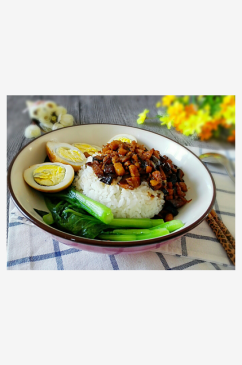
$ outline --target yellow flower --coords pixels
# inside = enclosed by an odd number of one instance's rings
[[[176,129],[181,132],[185,135],[191,135],[195,133],[199,134],[200,132],[201,134],[202,127],[205,123],[211,120],[212,120],[211,116],[206,112],[203,110],[199,110],[196,115],[192,115],[187,119],[186,119],[178,125]]]
[[[161,123],[162,121],[161,125],[166,125],[168,129],[170,129],[172,125],[173,121],[173,119],[169,116],[164,116],[160,118]]]
[[[161,106],[161,102],[159,100],[156,104],[156,108],[162,107]]]
[[[186,113],[184,109],[184,105],[181,103],[177,101],[175,101],[175,103],[168,108],[167,111],[168,116],[161,117],[160,120],[162,122],[161,125],[166,125],[169,130],[172,126],[176,127],[185,119],[186,115]]]
[[[221,110],[220,108],[220,110],[216,112],[213,116],[214,119],[217,120],[223,118],[223,114]]]
[[[210,121],[203,124],[201,131],[198,135],[198,136],[201,140],[202,141],[207,140],[211,138],[213,134],[213,131],[215,131],[218,129],[219,125],[222,125],[223,121],[223,119],[214,119]]]
[[[233,125],[231,124],[235,125],[235,105],[231,106],[228,106],[226,110],[223,114],[223,118],[224,117],[226,121],[225,123],[228,125]]]
[[[204,107],[204,110],[209,113],[211,109],[210,105],[208,104],[207,103]]]
[[[196,105],[192,104],[188,104],[190,105],[186,105],[184,109],[185,109],[186,114],[186,118],[190,118],[188,117],[193,114],[197,114],[197,109]]]
[[[233,95],[228,95],[223,98],[223,103],[229,105],[234,105],[235,103],[235,96]]]
[[[180,114],[184,109],[184,105],[178,101],[177,100],[174,104],[167,109],[167,113],[171,116],[176,116]]]
[[[146,118],[147,118],[147,114],[149,113],[149,110],[145,109],[143,112],[138,115],[140,117],[137,119],[137,123],[139,124],[143,124]]]
[[[229,106],[235,106],[235,96],[233,95],[228,95],[223,98],[223,102],[221,104],[221,109],[222,113],[226,111]]]
[[[173,117],[175,124],[176,122],[176,120],[181,118],[181,115],[184,115],[185,117],[184,109],[184,105],[181,103],[177,101],[167,109],[167,113],[172,119]]]
[[[182,99],[184,103],[187,103],[189,100],[189,96],[184,96]]]
[[[162,106],[167,107],[169,107],[171,104],[176,98],[176,96],[174,95],[167,95],[163,97],[162,100]]]

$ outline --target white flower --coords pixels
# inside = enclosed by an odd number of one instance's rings
[[[64,127],[63,125],[59,123],[55,123],[52,128],[52,130],[56,130],[61,128],[65,128]]]
[[[62,106],[57,106],[55,110],[56,115],[59,116],[61,113],[63,115],[67,113],[67,109]]]
[[[28,138],[35,138],[41,135],[41,131],[39,127],[36,125],[29,125],[25,130],[25,137]]]
[[[72,126],[74,122],[74,118],[73,116],[69,114],[65,114],[63,115],[61,114],[58,119],[58,122],[62,124],[64,127],[71,126]]]

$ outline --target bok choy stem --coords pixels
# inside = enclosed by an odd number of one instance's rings
[[[140,218],[115,218],[109,223],[107,228],[119,228],[117,227],[124,228],[129,228],[127,227],[134,228],[139,228],[146,229],[154,227],[163,223],[164,223],[164,220],[162,219],[158,219]]]

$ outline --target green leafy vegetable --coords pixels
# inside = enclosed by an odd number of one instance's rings
[[[180,220],[173,220],[163,223],[156,227],[151,228],[151,230],[157,229],[160,228],[164,228],[168,229],[169,232],[172,232],[184,226],[184,223]]]
[[[129,234],[131,235],[121,235],[111,234],[105,233],[107,234],[102,234],[97,237],[100,239],[114,241],[132,241],[136,240],[137,235],[136,237],[136,235]]]
[[[170,234],[168,230],[164,228],[159,228],[161,229],[151,230],[147,230],[150,232],[146,233],[136,234],[132,234],[132,230],[126,230],[126,234],[115,234],[115,229],[113,232],[109,233],[100,234],[98,238],[113,241],[124,241],[139,240],[155,238],[168,234]],[[131,231],[130,233],[127,231]]]
[[[139,240],[157,238],[168,234],[184,226],[184,224],[179,220],[171,220],[173,221],[166,222],[155,226],[148,229],[115,229],[109,232],[100,234],[98,238],[104,239],[112,241],[126,241],[131,240],[130,236],[131,238],[132,236],[132,240]],[[150,220],[153,222],[159,220]]]
[[[49,194],[50,196],[59,197],[65,200],[66,200],[76,207],[79,208],[83,209],[93,216],[98,219],[102,222],[106,224],[109,224],[113,219],[113,214],[111,210],[111,209],[100,203],[95,201],[92,199],[82,194],[73,188],[71,188],[63,191],[62,192],[53,194]]]
[[[114,234],[119,234],[123,235],[130,234],[135,234],[135,235],[139,234],[150,233],[150,230],[148,229],[143,229],[139,228],[141,229],[116,229],[111,232]]]
[[[170,233],[168,230],[169,229],[164,228],[160,228],[158,229],[150,230],[150,233],[146,234],[140,234],[136,236],[138,238],[136,238],[137,240],[148,239],[156,238],[166,235]]]
[[[50,213],[48,214],[47,214],[44,216],[43,217],[44,222],[49,225],[51,225],[55,222],[54,221],[53,217],[51,213]]]
[[[50,213],[45,211],[39,210],[34,208],[34,211],[38,214],[43,218],[43,216],[47,215],[48,214]]]
[[[38,214],[41,216],[46,224],[50,225],[54,223],[53,217],[51,213],[49,212],[41,211],[43,210],[34,209],[37,213]]]
[[[115,227],[126,228],[128,227],[133,228],[138,228],[145,229],[157,226],[165,222],[164,221],[163,219],[159,219],[139,218],[115,218],[108,224],[108,228],[117,228]]]
[[[111,210],[103,205],[85,196],[71,187],[61,192],[50,194],[44,194],[46,204],[50,212],[34,209],[43,219],[45,223],[66,232],[79,236],[89,238],[95,238],[118,241],[129,241],[147,239],[159,237],[170,233],[184,225],[179,219],[164,223],[164,219],[156,219],[136,218],[132,219],[116,218],[114,220]]]
[[[46,204],[51,213],[53,217],[54,223],[57,228],[63,231],[79,236],[89,238],[94,238],[101,232],[105,229],[106,225],[99,220],[87,214],[82,210],[76,211],[74,207],[69,203],[65,201],[58,201],[57,203],[50,200],[49,198],[45,197]]]

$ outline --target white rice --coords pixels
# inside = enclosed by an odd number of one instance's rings
[[[103,204],[111,209],[115,218],[151,218],[160,212],[164,203],[163,199],[164,195],[161,191],[158,192],[153,190],[149,187],[147,182],[142,182],[140,186],[132,190],[121,188],[115,181],[110,185],[101,182],[95,174],[91,166],[83,166],[79,172],[73,183],[76,189],[78,190],[88,197]]]

